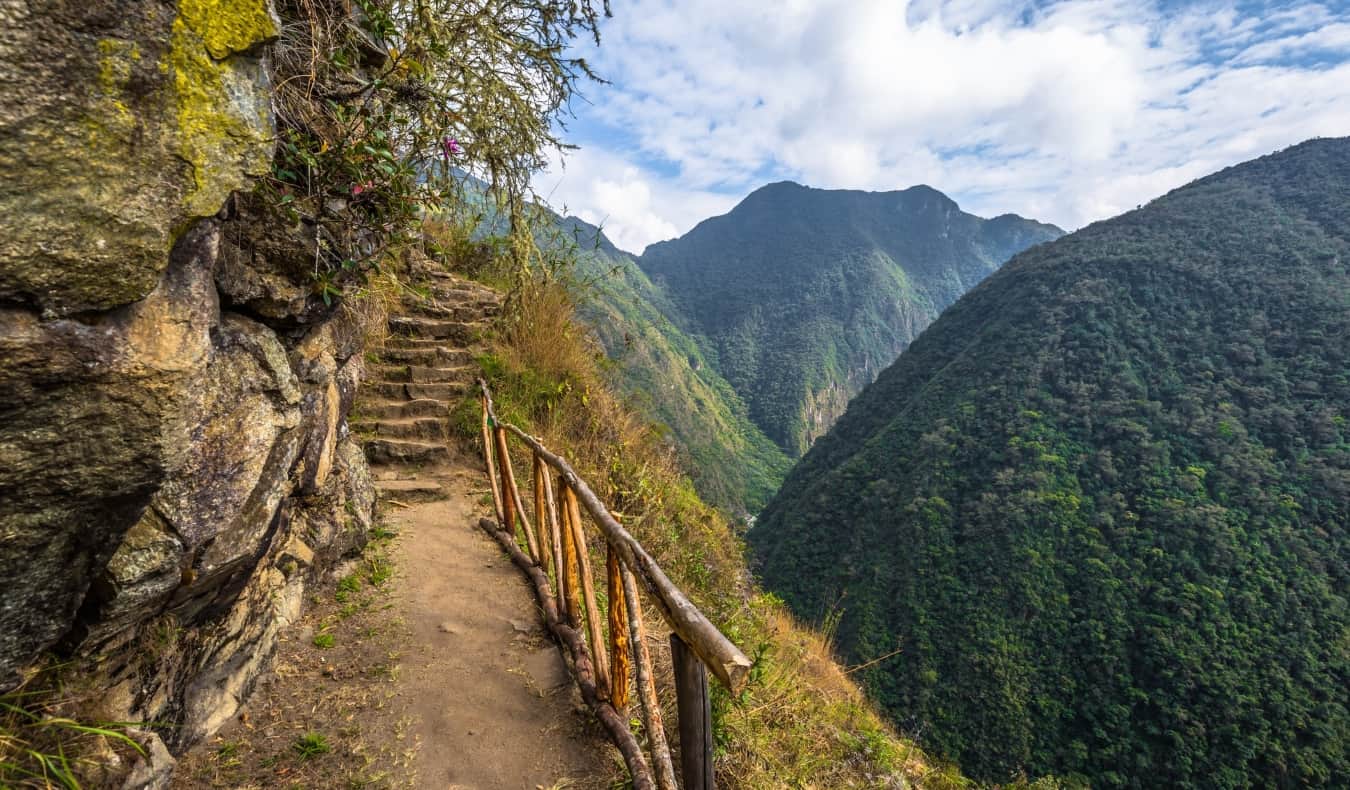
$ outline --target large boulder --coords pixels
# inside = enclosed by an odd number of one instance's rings
[[[183,0],[178,6],[158,0],[0,0],[0,149],[0,298],[60,314],[113,308],[145,297],[157,286],[175,241],[192,219],[216,214],[231,191],[248,186],[251,176],[268,172],[275,135],[267,76],[255,52],[280,29],[268,0]]]

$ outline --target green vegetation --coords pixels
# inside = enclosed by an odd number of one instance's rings
[[[328,304],[378,289],[406,250],[422,245],[421,220],[427,212],[467,203],[460,189],[464,174],[482,176],[493,206],[510,219],[516,263],[524,269],[532,252],[527,223],[519,222],[529,201],[529,179],[562,144],[555,125],[580,82],[595,78],[585,61],[567,55],[567,44],[580,35],[598,40],[597,22],[609,10],[606,0],[507,0],[484,5],[442,0],[362,0],[334,5],[303,0],[279,0],[277,10],[284,22],[270,56],[279,139],[270,176],[260,182],[256,196],[289,226],[313,227],[312,255],[284,263],[312,282],[315,297]]]
[[[1020,771],[1084,778],[1099,787],[1340,787],[1350,773],[1350,590],[1350,430],[1350,139],[1314,141],[1210,176],[1119,217],[1023,253],[956,303],[851,405],[845,417],[802,459],[750,534],[767,585],[810,619],[838,618],[838,644],[858,664],[901,650],[859,674],[896,721],[978,778],[997,781]]]
[[[308,732],[298,737],[293,744],[293,750],[301,761],[307,761],[329,752],[331,748],[325,735],[318,732]]]
[[[668,429],[671,441],[703,499],[737,514],[757,513],[774,493],[790,465],[788,457],[749,420],[746,406],[724,378],[705,360],[697,342],[670,320],[676,309],[651,282],[631,257],[614,247],[597,229],[571,217],[560,223],[577,248],[577,264],[571,272],[580,319],[593,328],[610,363],[611,381],[638,411]]]
[[[875,377],[945,307],[1019,250],[1060,236],[1060,229],[1009,215],[987,221],[960,211],[954,202],[927,186],[885,193],[812,189],[785,182],[762,187],[726,215],[706,220],[684,237],[650,246],[637,261],[669,302],[661,312],[700,345],[694,362],[708,361],[745,403],[749,420],[791,457],[799,456],[842,413],[850,397]]]
[[[77,790],[110,774],[106,763],[109,752],[120,753],[125,759],[144,754],[142,746],[130,737],[128,723],[90,721],[83,711],[96,703],[96,693],[67,686],[64,676],[67,665],[48,662],[29,672],[17,687],[0,696],[0,788],[63,788]]]
[[[321,649],[330,649],[334,647],[336,643],[335,636],[330,633],[319,633],[313,637],[312,642],[315,647]]]

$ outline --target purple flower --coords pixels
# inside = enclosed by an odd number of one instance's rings
[[[452,155],[458,155],[463,151],[455,138],[445,137],[442,142],[443,149],[445,156],[447,159]]]

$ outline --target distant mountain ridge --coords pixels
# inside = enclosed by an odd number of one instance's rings
[[[1350,282],[1350,138],[1312,141],[1202,178],[1128,213],[1022,253],[956,302],[854,401],[839,422],[801,459],[748,535],[765,583],[804,617],[838,619],[837,644],[849,662],[898,654],[863,672],[869,691],[902,724],[977,779],[1000,782],[1019,772],[1085,778],[1095,787],[1343,787],[1350,774]]]
[[[781,181],[756,190],[726,214],[703,221],[681,238],[651,245],[636,261],[676,308],[673,318],[686,333],[703,340],[704,353],[748,405],[750,419],[790,456],[798,456],[841,415],[849,399],[894,358],[940,311],[1018,251],[1063,234],[1059,228],[1008,214],[988,221],[962,211],[953,200],[927,185],[891,192],[816,189]]]
[[[706,499],[747,515],[755,513],[776,490],[791,461],[841,413],[849,398],[897,355],[944,307],[1018,249],[1060,235],[1060,229],[1008,215],[986,220],[961,212],[954,202],[929,186],[885,193],[815,189],[783,181],[757,190],[726,215],[705,220],[683,238],[651,245],[641,257],[620,250],[599,229],[575,217],[558,218],[558,225],[581,252],[580,315],[593,327],[616,366],[621,389],[640,402],[651,417],[666,425],[689,459],[690,472]]]

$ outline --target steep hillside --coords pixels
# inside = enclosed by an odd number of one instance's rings
[[[638,263],[678,308],[672,318],[690,335],[704,339],[704,354],[747,404],[751,421],[790,456],[799,455],[834,422],[854,394],[877,375],[944,308],[1016,252],[1062,234],[1055,227],[1007,215],[989,221],[962,212],[952,200],[923,185],[899,192],[876,193],[812,189],[785,181],[760,188],[726,215],[706,220],[683,237],[648,247]]]
[[[697,342],[670,320],[678,312],[663,292],[653,285],[630,255],[619,250],[594,227],[571,217],[558,222],[577,247],[578,316],[595,331],[613,365],[615,385],[649,418],[668,428],[702,497],[733,512],[757,512],[774,493],[790,465],[788,457],[749,420],[745,405],[715,368],[707,363]]]
[[[1341,786],[1350,772],[1348,582],[1350,572],[1350,139],[1313,141],[1199,180],[1132,212],[1021,254],[952,307],[853,403],[847,413],[798,465],[751,533],[766,582],[799,612],[817,618],[839,608],[839,644],[851,659],[865,660],[900,648],[900,655],[869,670],[866,683],[894,717],[979,778],[999,778],[1019,769],[1087,777],[1097,787],[1244,787]]]

